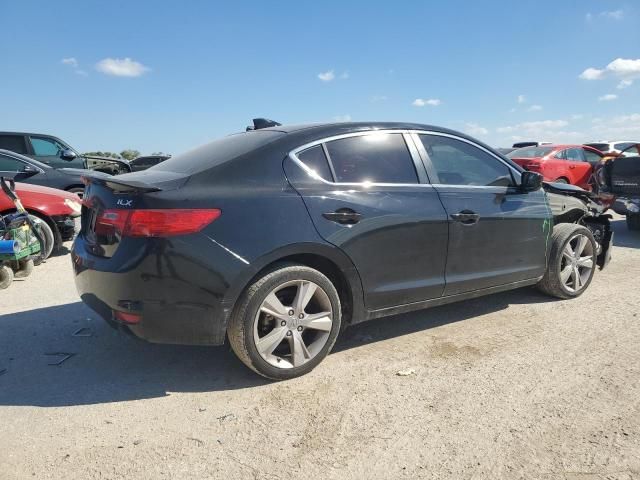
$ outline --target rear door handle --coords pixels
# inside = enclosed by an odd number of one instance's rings
[[[455,214],[451,214],[450,216],[453,220],[461,223],[465,225],[472,225],[477,223],[480,219],[480,215],[472,211],[468,210],[464,210],[459,213]]]
[[[347,225],[351,225],[355,224],[359,222],[361,218],[361,214],[351,209],[347,208],[342,208],[332,212],[324,213],[323,217],[329,220],[340,224]]]

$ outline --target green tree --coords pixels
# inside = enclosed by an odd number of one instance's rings
[[[109,152],[95,151],[93,152],[86,152],[82,154],[85,156],[94,156],[112,158],[118,159],[121,158],[119,154],[113,152]]]
[[[121,157],[127,160],[132,160],[139,156],[140,156],[140,152],[136,150],[130,149],[126,149],[128,150],[123,150],[120,154]]]

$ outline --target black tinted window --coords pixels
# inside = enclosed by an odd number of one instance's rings
[[[593,165],[594,165],[598,164],[601,160],[601,156],[594,152],[586,150],[584,150],[584,154],[587,161]]]
[[[491,155],[476,147],[465,142],[452,138],[433,135],[419,135],[438,176],[438,183],[452,185],[485,186],[511,186],[513,182],[509,168]]]
[[[0,135],[0,149],[4,149],[18,153],[25,154],[27,153],[26,149],[26,145],[24,137],[20,135]]]
[[[369,182],[376,183],[419,183],[411,155],[401,134],[370,134],[331,141],[326,144],[336,177],[336,182],[351,183]]]
[[[276,131],[249,131],[224,137],[174,157],[162,162],[155,167],[158,170],[192,174],[211,168],[238,157],[263,146],[281,137],[284,133]]]
[[[5,172],[20,172],[24,167],[26,165],[19,161],[4,155],[0,155],[0,171]]]
[[[333,179],[325,153],[321,145],[317,145],[298,154],[298,158],[307,166],[322,178],[328,181],[333,181]]]
[[[566,159],[570,161],[581,162],[581,161],[585,161],[583,150],[580,148],[570,148],[565,151],[566,153]]]

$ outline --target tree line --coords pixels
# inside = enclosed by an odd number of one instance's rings
[[[85,156],[93,156],[120,159],[132,160],[140,156],[141,154],[138,150],[132,149],[126,149],[118,153],[106,151],[102,151],[86,152],[82,154]],[[150,155],[162,155],[166,156],[165,152],[155,152]]]

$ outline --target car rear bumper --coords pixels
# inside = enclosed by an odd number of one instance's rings
[[[219,345],[224,343],[225,333],[225,310],[215,288],[207,288],[203,285],[204,277],[201,273],[183,264],[188,261],[178,255],[167,256],[154,253],[153,249],[145,248],[143,252],[148,254],[140,256],[131,251],[127,263],[114,265],[114,260],[94,256],[85,250],[85,239],[80,235],[74,243],[71,255],[77,291],[84,302],[114,327],[123,327],[142,339],[155,343],[198,345]],[[138,323],[129,323],[116,319],[116,311],[141,316]],[[110,272],[104,269],[109,261]]]

